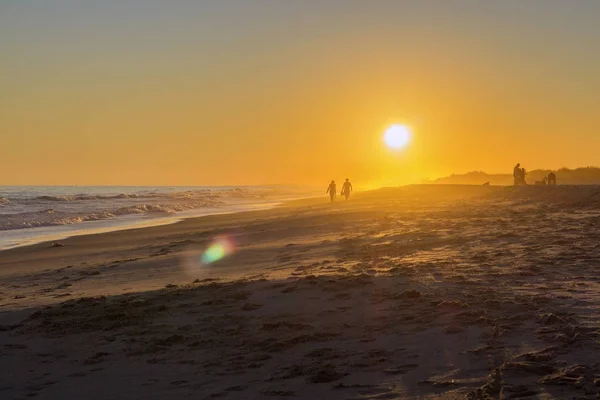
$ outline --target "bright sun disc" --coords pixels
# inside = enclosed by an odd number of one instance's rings
[[[402,125],[391,125],[386,131],[384,135],[384,140],[387,146],[393,149],[400,149],[406,147],[410,141],[411,137],[410,131],[407,126]]]

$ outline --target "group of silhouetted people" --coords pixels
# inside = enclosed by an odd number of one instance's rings
[[[513,173],[514,181],[514,185],[525,185],[527,184],[525,179],[526,173],[527,175],[525,168],[521,168],[521,167],[520,163],[516,163],[518,164],[514,167]]]
[[[527,174],[526,169],[521,167],[520,163],[516,163],[518,164],[514,167],[513,173],[514,181],[514,185],[526,185],[527,183],[525,178]],[[556,178],[556,174],[551,171],[546,178],[545,176],[542,181],[536,181],[535,184],[538,185],[556,185],[557,183]]]
[[[342,187],[341,195],[345,197],[347,201],[350,195],[350,194],[353,190],[352,184],[350,182],[348,178],[347,177]],[[337,186],[334,180],[332,180],[327,189],[326,194],[328,193],[330,196],[330,201],[333,202],[337,194]]]
[[[556,176],[554,172],[550,172],[547,177],[544,177],[542,181],[536,181],[535,184],[538,185],[556,185]]]

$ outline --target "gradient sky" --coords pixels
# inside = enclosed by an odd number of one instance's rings
[[[227,0],[167,1],[145,0],[2,1],[0,5],[0,184],[209,185],[283,183],[322,184],[347,177],[362,185],[416,182],[424,178],[474,170],[510,173],[517,160],[527,168],[600,165],[600,0],[437,0]],[[411,147],[397,154],[386,149],[380,139],[390,122],[411,125],[414,135]]]

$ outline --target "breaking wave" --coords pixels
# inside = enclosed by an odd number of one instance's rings
[[[34,199],[39,201],[58,202],[67,202],[80,201],[101,200],[124,199],[132,199],[145,198],[160,197],[158,196],[149,195],[147,196],[135,194],[121,194],[108,196],[94,195],[82,195],[66,196],[50,196],[46,195],[37,197]]]
[[[93,195],[81,194],[65,196],[58,196],[44,195],[35,197],[34,200],[48,202],[64,202],[87,201],[107,200],[130,199],[151,199],[155,198],[172,199],[192,199],[215,198],[259,198],[264,196],[244,188],[233,188],[218,191],[214,191],[210,189],[196,190],[168,193],[124,193],[113,195]]]
[[[85,222],[126,219],[131,220],[160,218],[182,213],[186,216],[203,215],[213,213],[211,209],[225,206],[234,209],[263,204],[271,204],[304,192],[292,187],[276,186],[233,187],[158,187],[116,187],[82,186],[80,187],[0,187],[0,232],[9,230],[13,231],[32,228],[53,227],[73,225]],[[90,224],[89,229],[99,225]],[[113,224],[108,222],[102,226]]]
[[[180,212],[205,207],[209,208],[218,207],[225,203],[213,200],[209,201],[180,204],[139,204],[107,210],[100,211],[82,214],[75,214],[54,209],[46,209],[38,211],[12,214],[1,214],[0,223],[0,230],[10,230],[52,226],[69,225],[83,222],[105,220],[121,216],[146,214],[163,215],[170,215]]]

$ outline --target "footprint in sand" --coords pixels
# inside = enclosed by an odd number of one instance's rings
[[[373,386],[375,387],[366,388],[357,392],[361,396],[357,398],[351,398],[351,400],[366,399],[376,399],[380,400],[395,399],[401,398],[397,392],[392,389],[386,387],[380,386]]]
[[[106,359],[104,358],[109,355],[109,353],[103,352],[98,352],[84,361],[84,364],[87,365],[97,364],[102,362]]]
[[[66,283],[63,283],[55,287],[55,290],[64,289],[69,287],[72,286],[70,283],[64,282]]]
[[[244,311],[253,311],[261,308],[264,306],[261,304],[246,303],[240,308]]]
[[[282,290],[281,293],[290,293],[295,291],[299,288],[295,285],[291,286],[290,286]]]
[[[290,397],[295,396],[295,392],[291,391],[279,390],[266,389],[268,390],[264,390],[260,393],[265,396],[282,397]]]
[[[84,276],[95,276],[100,275],[100,272],[98,271],[83,271],[79,273],[81,274],[79,275]]]
[[[326,365],[314,373],[314,374],[307,378],[307,381],[311,383],[327,383],[335,381],[340,379],[347,375],[347,374],[341,371],[337,370],[334,366],[330,365]]]
[[[389,368],[382,371],[388,374],[391,374],[396,375],[405,374],[414,369],[418,367],[418,365],[416,364],[407,364],[405,365]]]

